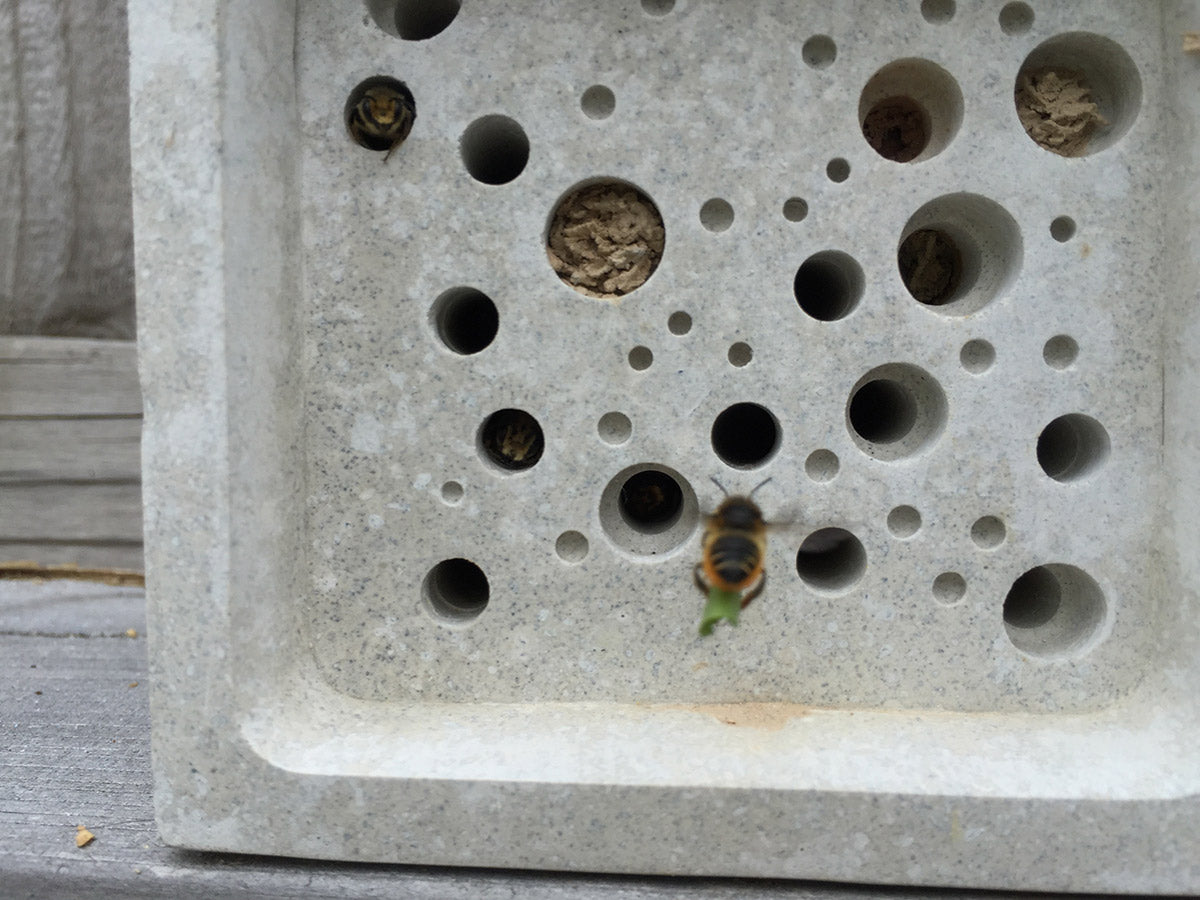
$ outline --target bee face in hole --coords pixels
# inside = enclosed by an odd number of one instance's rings
[[[509,471],[520,471],[533,467],[540,459],[544,449],[544,437],[541,427],[535,418],[525,411],[516,409],[505,409],[495,412],[485,420],[480,433],[480,442],[485,456],[496,465]]]
[[[375,76],[360,83],[351,93],[347,101],[344,113],[347,128],[353,140],[361,146],[374,151],[386,151],[385,162],[409,135],[416,117],[415,99],[405,83],[386,76]]]

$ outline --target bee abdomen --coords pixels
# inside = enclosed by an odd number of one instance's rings
[[[759,566],[760,552],[758,545],[751,539],[740,534],[722,534],[713,541],[710,549],[713,571],[717,577],[727,584],[740,584],[750,578]]]

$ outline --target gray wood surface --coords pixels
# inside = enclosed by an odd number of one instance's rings
[[[142,521],[140,479],[141,402],[135,345],[130,342],[60,338],[0,337],[0,561],[31,560],[46,565],[72,563],[83,566],[139,569],[142,565]]]

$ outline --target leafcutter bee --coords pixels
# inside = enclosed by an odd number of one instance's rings
[[[347,101],[344,113],[347,128],[354,141],[365,148],[376,151],[386,151],[384,163],[410,134],[416,117],[415,98],[404,82],[385,76],[376,76],[365,80],[352,91]]]
[[[726,498],[708,520],[702,539],[702,559],[693,570],[696,586],[708,597],[699,630],[701,635],[710,635],[714,625],[723,618],[736,627],[739,613],[763,591],[766,582],[765,565],[767,525],[759,508],[751,498],[770,478],[760,483],[746,496],[731,496],[714,477],[714,482]]]

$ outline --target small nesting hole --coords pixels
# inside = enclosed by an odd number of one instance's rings
[[[999,15],[999,23],[1002,31],[1007,35],[1014,36],[1028,32],[1032,26],[1034,19],[1034,13],[1027,3],[1021,2],[1009,2],[1001,9]]]
[[[960,351],[960,362],[965,370],[975,375],[983,374],[991,368],[995,360],[995,351],[993,345],[982,339],[973,339],[965,343]]]
[[[838,473],[840,466],[840,460],[835,452],[825,449],[820,449],[810,453],[805,462],[805,472],[812,481],[820,483],[831,481]]]
[[[639,345],[630,350],[628,356],[628,363],[634,370],[643,371],[649,368],[653,362],[653,353],[649,348]]]
[[[1077,342],[1071,337],[1067,335],[1057,335],[1048,340],[1043,347],[1043,359],[1051,367],[1059,370],[1066,369],[1074,363],[1077,357],[1079,349]]]
[[[459,13],[461,5],[460,0],[399,0],[396,5],[394,21],[399,36],[404,40],[420,41],[429,39],[439,34],[449,26]]]
[[[1037,460],[1047,475],[1060,482],[1074,481],[1089,475],[1101,466],[1107,458],[1110,451],[1110,441],[1106,430],[1096,419],[1077,413],[1057,417],[1042,430],[1037,442]]]
[[[851,169],[849,162],[843,158],[834,158],[827,163],[826,172],[827,176],[833,183],[843,183],[849,178]]]
[[[719,198],[712,198],[704,203],[700,209],[699,218],[704,228],[711,232],[721,232],[730,228],[734,220],[734,211],[731,205],[726,200]]]
[[[685,335],[692,329],[692,318],[688,313],[681,311],[677,311],[668,318],[668,328],[671,333],[680,336]]]
[[[736,468],[752,468],[765,462],[780,445],[780,434],[778,422],[767,409],[757,404],[746,402],[732,405],[719,414],[714,421],[711,432],[712,446],[719,458],[727,464]]]
[[[935,24],[943,24],[950,21],[956,13],[956,0],[922,0],[921,7],[921,12],[926,21]]]
[[[512,181],[522,173],[529,159],[530,143],[525,131],[515,120],[507,116],[496,114],[482,117],[472,122],[463,133],[460,143],[461,156],[467,171],[476,180],[489,185],[501,185]]]
[[[473,288],[460,287],[451,289],[441,294],[433,304],[431,315],[436,332],[447,347],[456,353],[467,355],[478,353],[491,344],[498,332],[498,313],[494,302],[485,294]]]
[[[616,100],[613,91],[604,85],[593,85],[585,90],[581,97],[581,108],[585,115],[594,120],[600,120],[608,118],[615,110]]]
[[[945,606],[951,606],[957,604],[966,593],[967,585],[963,576],[956,572],[945,572],[938,575],[933,582],[932,589],[933,597],[938,604]]]
[[[589,543],[585,535],[578,531],[570,530],[562,533],[556,541],[555,548],[556,553],[561,560],[568,563],[577,563],[586,558],[589,550]]]
[[[753,358],[753,352],[751,347],[747,344],[743,342],[737,342],[730,346],[728,353],[728,359],[731,365],[738,367],[743,367],[749,364]]]
[[[979,548],[987,550],[994,549],[1004,542],[1006,535],[1006,528],[1002,520],[995,516],[983,516],[976,520],[971,529],[971,537],[973,541]]]
[[[441,496],[443,501],[449,505],[456,505],[461,502],[464,495],[464,489],[461,483],[452,480],[444,483],[441,488]]]
[[[807,217],[809,209],[807,203],[804,199],[797,197],[792,197],[784,202],[782,210],[785,219],[791,222],[798,222],[802,221]]]
[[[597,428],[601,440],[610,445],[616,446],[624,443],[630,438],[632,431],[632,423],[628,416],[619,412],[609,412],[600,417]]]
[[[828,527],[814,532],[807,537],[800,546],[796,559],[797,572],[806,585],[819,591],[836,592],[847,589],[859,580],[865,572],[867,561],[865,549],[859,539],[852,533],[842,528]]]
[[[670,13],[674,8],[675,4],[675,0],[642,0],[642,9],[649,15],[656,17],[661,17]]]
[[[474,563],[464,558],[454,558],[441,561],[429,571],[422,583],[422,595],[426,608],[436,619],[449,623],[464,623],[477,618],[487,605],[490,591],[488,580],[482,569]]]
[[[822,69],[828,67],[835,61],[837,54],[836,44],[831,37],[824,35],[816,35],[806,40],[802,47],[801,53],[803,61],[813,69]]]
[[[920,530],[922,523],[921,515],[917,509],[908,505],[900,505],[890,511],[887,518],[887,527],[892,535],[900,539],[906,539],[912,537]]]
[[[1059,216],[1052,221],[1049,228],[1052,238],[1060,243],[1069,241],[1073,238],[1076,232],[1076,224],[1072,218],[1065,216]]]
[[[502,409],[489,416],[480,428],[479,445],[484,456],[505,471],[522,471],[533,467],[541,458],[544,448],[544,438],[542,428],[535,418],[527,412],[517,409]]]
[[[843,252],[829,250],[813,254],[799,267],[793,283],[793,291],[799,305],[806,314],[819,321],[835,321],[846,317],[857,305],[865,290],[865,279],[862,269],[854,259]]]

